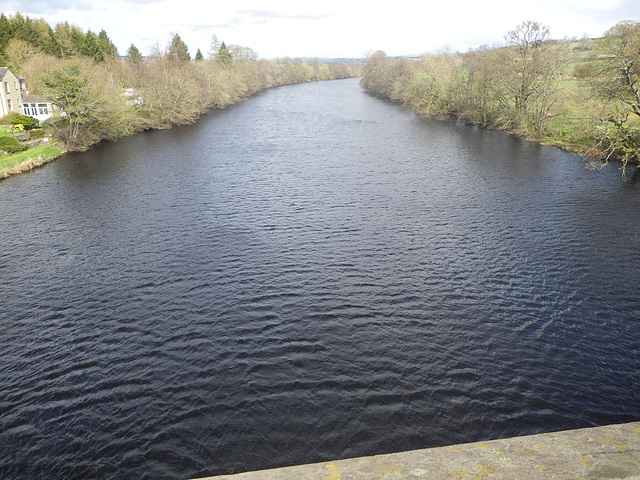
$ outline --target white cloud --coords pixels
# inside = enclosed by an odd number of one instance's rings
[[[622,2],[619,0],[587,0],[575,3],[576,8],[579,8],[585,10],[611,10],[615,9],[620,8]]]
[[[536,20],[550,26],[553,37],[599,35],[618,21],[626,19],[638,20],[640,15],[635,0],[489,0],[483,2],[464,0],[422,0],[397,0],[376,6],[342,0],[331,0],[315,3],[286,0],[272,0],[266,4],[256,0],[237,0],[233,2],[202,2],[198,0],[76,0],[33,0],[27,3],[14,0],[5,0],[5,12],[18,10],[33,18],[43,18],[53,26],[56,22],[65,21],[96,32],[104,28],[122,54],[132,42],[145,54],[156,41],[162,47],[166,46],[172,33],[179,33],[188,45],[192,56],[199,47],[206,54],[213,34],[228,43],[251,47],[265,58],[288,56],[362,56],[369,51],[380,49],[392,55],[434,51],[446,45],[462,51],[485,44],[501,42],[506,32],[524,20]]]

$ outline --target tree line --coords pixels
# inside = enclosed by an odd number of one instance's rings
[[[0,13],[0,65],[9,67],[13,72],[30,56],[37,53],[41,53],[60,59],[81,56],[87,56],[97,61],[104,61],[118,56],[117,49],[103,28],[98,34],[91,31],[84,32],[80,27],[64,22],[59,23],[53,28],[42,19],[32,19],[19,13],[10,17]]]
[[[463,53],[445,52],[423,56],[417,61],[404,58],[391,58],[379,50],[367,58],[361,82],[367,90],[407,105],[422,115],[438,118],[448,118],[488,128],[501,130],[563,146],[603,163],[613,159],[621,161],[623,165],[640,163],[640,22],[622,21],[597,39],[552,40],[547,26],[528,20],[506,34],[504,43],[491,47],[485,46]]]
[[[31,94],[47,95],[65,114],[49,120],[46,125],[55,137],[67,150],[81,150],[103,139],[112,139],[140,131],[193,122],[206,111],[227,106],[263,89],[286,84],[360,76],[362,65],[338,62],[327,64],[318,61],[307,63],[297,59],[260,60],[252,49],[220,42],[214,34],[207,59],[198,48],[193,60],[187,46],[178,34],[173,34],[165,49],[156,44],[146,58],[133,43],[122,58],[104,30],[96,34],[65,23],[59,23],[52,29],[43,19],[34,20],[19,14],[8,17],[2,14],[0,20],[0,66],[7,66],[16,74],[25,78]]]

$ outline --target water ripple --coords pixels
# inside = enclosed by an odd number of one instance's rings
[[[639,191],[636,181],[622,183],[617,170],[587,171],[579,158],[492,132],[416,118],[401,108],[363,94],[354,80],[275,88],[228,110],[213,113],[192,126],[141,134],[63,158],[38,172],[1,182],[0,275],[3,280],[3,321],[0,333],[0,477],[34,479],[187,478],[633,420],[637,420],[640,394],[640,303],[637,299],[640,257]]]

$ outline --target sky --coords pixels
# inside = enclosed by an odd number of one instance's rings
[[[588,36],[597,37],[621,20],[640,21],[640,0],[399,0],[372,2],[341,0],[306,1],[302,0],[208,0],[0,0],[0,11],[10,15],[17,11],[32,18],[42,18],[54,27],[56,23],[65,21],[96,33],[104,29],[123,56],[132,43],[146,56],[156,46],[163,52],[174,34],[178,33],[188,46],[192,58],[199,47],[206,58],[214,35],[223,42],[251,48],[262,58],[303,57],[363,57],[380,49],[391,56],[433,53],[446,50],[463,52],[484,45],[493,46],[503,41],[506,33],[524,21],[533,20],[550,27],[552,38],[558,39]]]

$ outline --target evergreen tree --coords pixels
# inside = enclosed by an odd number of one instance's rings
[[[66,142],[70,145],[74,145],[78,137],[79,130],[82,123],[86,121],[91,109],[86,105],[85,92],[89,81],[87,77],[81,73],[77,66],[63,66],[56,69],[43,79],[43,83],[49,94],[51,94],[53,103],[67,114],[63,120],[68,123],[69,129],[66,135]]]
[[[69,28],[70,39],[73,44],[76,54],[82,53],[85,48],[85,35],[81,29],[75,25],[71,25]]]
[[[81,51],[82,54],[93,58],[96,62],[101,62],[105,60],[105,55],[103,50],[98,39],[98,37],[94,32],[88,31],[85,37],[85,41],[83,49]]]
[[[10,25],[9,19],[5,15],[4,13],[0,13],[0,50],[8,42],[8,38]]]
[[[24,35],[24,18],[18,11],[16,14],[9,18],[10,22],[9,35],[10,38],[18,37],[19,39],[23,39]]]
[[[0,60],[4,65],[4,51],[9,41],[10,37],[10,22],[8,18],[2,13],[0,13]]]
[[[33,41],[29,41],[30,45],[40,50],[49,55],[56,56],[55,45],[51,42],[52,38],[50,35],[50,26],[42,19],[37,19],[31,23],[32,35]]]
[[[61,58],[66,58],[75,56],[78,54],[78,50],[72,36],[71,27],[66,21],[65,23],[59,23],[55,26],[54,33],[55,37],[57,41],[60,46],[61,54]]]
[[[168,49],[167,56],[169,59],[183,61],[190,61],[190,56],[188,51],[188,47],[178,34],[174,34],[174,35]]]
[[[114,58],[118,56],[118,52],[116,47],[110,39],[103,28],[98,35],[98,40],[104,54],[105,58]]]
[[[204,60],[204,57],[199,47],[196,53],[195,58],[196,61],[200,61]]]
[[[63,54],[63,50],[61,45],[57,39],[54,30],[48,25],[48,36],[49,50],[46,52],[57,57],[62,59]]]
[[[17,37],[31,46],[42,50],[42,42],[35,21],[34,21],[28,17],[23,17],[21,14],[17,13],[15,17],[14,16],[15,22],[14,38],[17,33]]]
[[[234,59],[233,61],[233,56],[230,50],[226,46],[225,42],[222,42],[216,56],[216,60],[219,64],[225,68],[229,68],[233,65]]]
[[[126,59],[129,63],[134,64],[139,64],[143,62],[143,57],[137,47],[132,43],[127,52]]]

